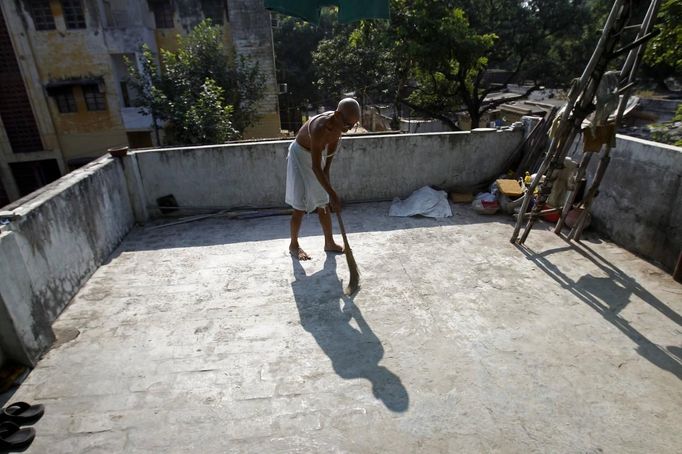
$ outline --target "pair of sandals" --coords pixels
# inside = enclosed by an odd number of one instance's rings
[[[35,429],[28,427],[20,427],[23,425],[31,425],[38,421],[44,414],[44,406],[41,404],[31,405],[25,402],[14,402],[0,411],[0,453],[9,452],[18,452],[26,450],[31,444],[35,437]]]

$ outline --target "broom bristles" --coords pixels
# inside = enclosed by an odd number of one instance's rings
[[[350,296],[354,294],[359,288],[359,274],[358,267],[347,239],[345,230],[342,219],[339,212],[337,212],[337,218],[341,232],[344,244],[344,251],[346,256],[350,274],[349,284],[345,290],[346,294]]]
[[[353,295],[359,288],[359,272],[357,264],[350,248],[347,248],[346,253],[347,261],[349,269],[350,275],[349,283],[346,289],[346,293],[349,295]]]

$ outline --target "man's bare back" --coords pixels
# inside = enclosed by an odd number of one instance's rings
[[[340,138],[343,130],[335,126],[333,116],[335,111],[329,111],[309,119],[300,129],[296,137],[296,141],[302,146],[308,150],[321,152],[325,150],[329,145],[336,144]],[[311,140],[311,134],[315,136]]]

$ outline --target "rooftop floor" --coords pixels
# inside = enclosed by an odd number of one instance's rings
[[[302,244],[314,260],[298,264],[287,255],[288,217],[236,221],[217,218],[160,229],[139,228],[130,233],[113,257],[95,273],[53,326],[62,342],[47,354],[11,399],[45,403],[46,415],[36,426],[38,435],[29,453],[241,452],[641,452],[674,453],[682,446],[682,346],[682,287],[657,268],[614,245],[589,236],[581,246],[572,246],[542,227],[533,231],[524,250],[509,243],[512,226],[505,217],[483,217],[457,206],[451,219],[388,218],[388,203],[351,206],[343,213],[361,272],[362,290],[351,300],[341,293],[348,273],[344,256],[324,255],[317,219],[305,218]]]

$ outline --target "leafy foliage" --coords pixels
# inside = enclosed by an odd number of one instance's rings
[[[459,112],[468,112],[475,127],[484,112],[508,100],[492,100],[487,97],[491,92],[503,90],[511,82],[530,82],[530,86],[567,87],[572,79],[581,74],[596,44],[612,3],[594,0],[391,0],[391,21],[363,21],[352,26],[340,26],[334,22],[335,17],[315,36],[320,40],[312,59],[314,72],[307,65],[306,81],[315,80],[315,99],[326,100],[334,99],[353,91],[364,102],[405,104],[417,111],[441,120],[455,129]],[[682,4],[679,0],[666,0],[660,14],[662,28],[668,28],[657,39],[661,43],[649,53],[662,65],[666,62],[665,72],[670,73],[670,68],[679,63]],[[643,15],[648,2],[633,2],[633,23]],[[310,48],[312,39],[303,49]]]
[[[129,62],[129,70],[133,87],[140,93],[138,101],[143,113],[150,113],[154,118],[165,122],[167,144],[201,144],[220,143],[239,137],[245,128],[252,124],[256,118],[255,107],[263,92],[264,78],[257,65],[249,64],[246,59],[230,57],[222,44],[221,29],[211,25],[210,19],[198,24],[186,37],[178,37],[178,51],[161,50],[162,71],[156,64],[153,53],[146,45],[141,49],[140,70]]]
[[[313,53],[322,39],[332,36],[335,25],[335,14],[324,11],[321,17],[320,25],[316,26],[289,16],[282,17],[279,21],[279,27],[274,30],[273,36],[278,75],[278,81],[288,84],[287,96],[290,105],[300,108],[305,108],[309,104],[319,103],[321,95],[315,84],[317,77],[313,62]]]
[[[659,35],[653,38],[647,48],[645,55],[645,62],[656,69],[667,74],[673,73],[682,74],[682,1],[678,0],[665,0],[661,6],[658,16],[658,25],[655,27],[660,31]]]
[[[381,38],[388,29],[388,24],[367,22],[355,29],[346,27],[333,36],[321,41],[312,56],[317,77],[316,84],[321,93],[325,93],[325,97],[330,100],[340,98],[349,91],[353,91],[360,98],[361,102],[366,102],[370,99],[374,102],[378,102],[388,99],[392,99],[392,91],[396,84],[396,72],[394,55]]]
[[[320,90],[337,95],[349,91],[369,96],[373,101],[390,99],[401,102],[432,117],[440,119],[455,129],[457,112],[467,111],[476,127],[482,113],[496,105],[485,98],[494,89],[502,88],[514,79],[529,78],[538,84],[559,85],[567,83],[576,73],[575,67],[582,67],[590,53],[584,50],[595,44],[597,36],[587,25],[590,9],[579,0],[412,0],[391,0],[391,24],[376,21],[362,22],[354,29],[345,30],[320,42],[313,59],[318,76],[317,84]],[[490,68],[506,70],[507,78],[494,86],[488,72]]]

